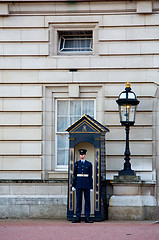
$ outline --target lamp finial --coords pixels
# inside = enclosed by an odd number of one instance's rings
[[[127,81],[126,86],[126,88],[130,88],[131,84],[130,85],[129,81]]]

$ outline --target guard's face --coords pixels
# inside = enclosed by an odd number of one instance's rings
[[[82,155],[80,155],[80,158],[81,160],[85,160],[86,156],[86,154]]]

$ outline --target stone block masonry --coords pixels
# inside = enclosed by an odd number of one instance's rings
[[[10,196],[6,195],[4,196],[0,196],[0,218],[4,219],[9,218],[61,218],[66,218],[67,198],[66,196],[60,195],[62,196],[52,195],[48,196],[38,195],[37,196],[33,195],[25,195],[27,196],[21,195],[14,195]]]
[[[67,183],[64,179],[61,184],[61,182],[57,180],[56,181],[48,180],[50,181],[42,180],[6,180],[8,181],[1,180],[0,185],[1,194],[0,199],[0,218],[4,219],[9,218],[14,218],[18,219],[23,218],[66,218],[67,204]]]

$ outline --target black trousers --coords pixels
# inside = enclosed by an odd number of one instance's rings
[[[90,189],[84,188],[80,189],[82,188],[77,189],[79,188],[76,188],[76,218],[81,218],[82,204],[82,192],[84,192],[85,204],[85,217],[88,218],[90,217]]]

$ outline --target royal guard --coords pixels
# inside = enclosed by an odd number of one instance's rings
[[[93,191],[93,187],[92,170],[92,166],[91,162],[87,161],[86,158],[86,154],[87,150],[85,149],[79,149],[80,159],[82,160],[77,161],[74,166],[74,173],[73,177],[72,190],[75,191],[76,189],[76,218],[71,222],[76,223],[82,222],[81,221],[82,201],[82,194],[84,191],[85,205],[85,222],[88,223],[93,223],[93,222],[90,218],[90,191]]]

